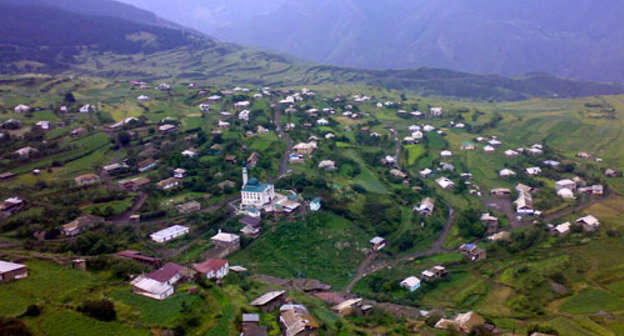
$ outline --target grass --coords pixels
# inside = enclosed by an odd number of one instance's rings
[[[415,164],[416,160],[418,160],[425,152],[425,148],[421,145],[407,145],[403,147],[405,148],[405,149],[408,153],[408,160],[407,164],[411,166]]]
[[[574,314],[592,314],[602,310],[609,311],[621,310],[624,309],[624,298],[605,291],[594,289],[587,289],[565,300],[559,307],[560,310],[566,312]]]
[[[132,328],[120,323],[112,322],[104,322],[93,319],[76,312],[63,310],[55,313],[51,316],[43,321],[41,325],[41,329],[45,335],[54,336],[86,336],[90,335],[107,336],[117,336],[121,335],[130,336],[146,336],[150,335],[150,331],[143,329],[138,329]]]
[[[274,231],[266,229],[263,234],[248,247],[231,257],[233,264],[240,264],[251,268],[256,272],[285,278],[294,277],[300,277],[320,279],[338,289],[343,288],[355,273],[357,267],[364,257],[361,250],[367,247],[369,237],[356,225],[343,218],[324,213],[315,213],[302,220],[280,223]]]
[[[124,304],[130,306],[132,310],[137,312],[139,321],[151,325],[162,325],[168,327],[172,327],[176,319],[180,318],[183,313],[183,309],[187,309],[200,310],[205,308],[206,302],[200,296],[183,293],[178,293],[164,301],[160,301],[137,295],[132,293],[130,289],[125,287],[114,290],[111,295],[115,299],[119,300]]]

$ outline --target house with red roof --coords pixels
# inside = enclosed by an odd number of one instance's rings
[[[204,275],[209,279],[220,279],[224,277],[228,274],[229,270],[229,263],[227,260],[219,259],[209,259],[201,263],[193,264],[193,268],[198,272]]]

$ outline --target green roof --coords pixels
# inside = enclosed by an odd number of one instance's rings
[[[262,192],[266,190],[268,188],[272,186],[272,185],[264,183],[260,183],[257,178],[251,178],[245,186],[243,186],[242,191],[247,192]]]

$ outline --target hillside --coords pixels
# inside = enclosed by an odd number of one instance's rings
[[[400,0],[382,1],[322,0],[318,1],[300,0],[281,1],[282,6],[274,9],[273,1],[257,1],[257,7],[264,8],[253,15],[239,15],[234,22],[231,17],[219,22],[218,14],[223,11],[210,5],[191,4],[207,18],[217,17],[218,26],[211,18],[208,23],[190,22],[195,28],[227,41],[268,48],[329,64],[379,69],[398,68],[434,67],[489,74],[515,75],[536,71],[569,78],[580,78],[598,81],[622,81],[624,70],[621,66],[624,56],[624,31],[618,22],[624,14],[624,5],[621,1],[607,0],[598,2],[589,0],[524,1],[476,0]],[[185,18],[162,10],[162,1],[124,0],[153,10],[171,20],[186,22]],[[240,11],[247,6],[241,1],[228,3],[230,13]],[[190,1],[180,6],[191,6]]]
[[[516,100],[539,96],[565,97],[624,93],[624,88],[618,85],[602,84],[559,79],[544,75],[535,74],[515,79],[498,76],[488,76],[433,69],[397,70],[366,70],[319,65],[266,51],[218,42],[206,37],[176,29],[127,21],[119,18],[78,14],[47,6],[18,6],[0,5],[0,30],[8,33],[0,35],[0,44],[7,46],[0,51],[0,73],[11,74],[32,72],[77,74],[139,79],[169,79],[202,81],[208,79],[215,84],[226,83],[279,86],[294,85],[329,85],[360,84],[382,86],[427,95],[441,95],[493,100]]]

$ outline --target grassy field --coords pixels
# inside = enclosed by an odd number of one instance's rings
[[[233,264],[239,263],[248,266],[257,273],[273,275],[286,278],[295,277],[304,277],[322,280],[337,289],[344,287],[348,282],[350,277],[354,275],[357,266],[364,258],[363,249],[367,248],[370,237],[366,236],[356,225],[342,218],[324,213],[311,214],[304,220],[300,220],[278,224],[275,231],[265,229],[263,235],[252,243],[249,247],[237,253],[231,257]]]

